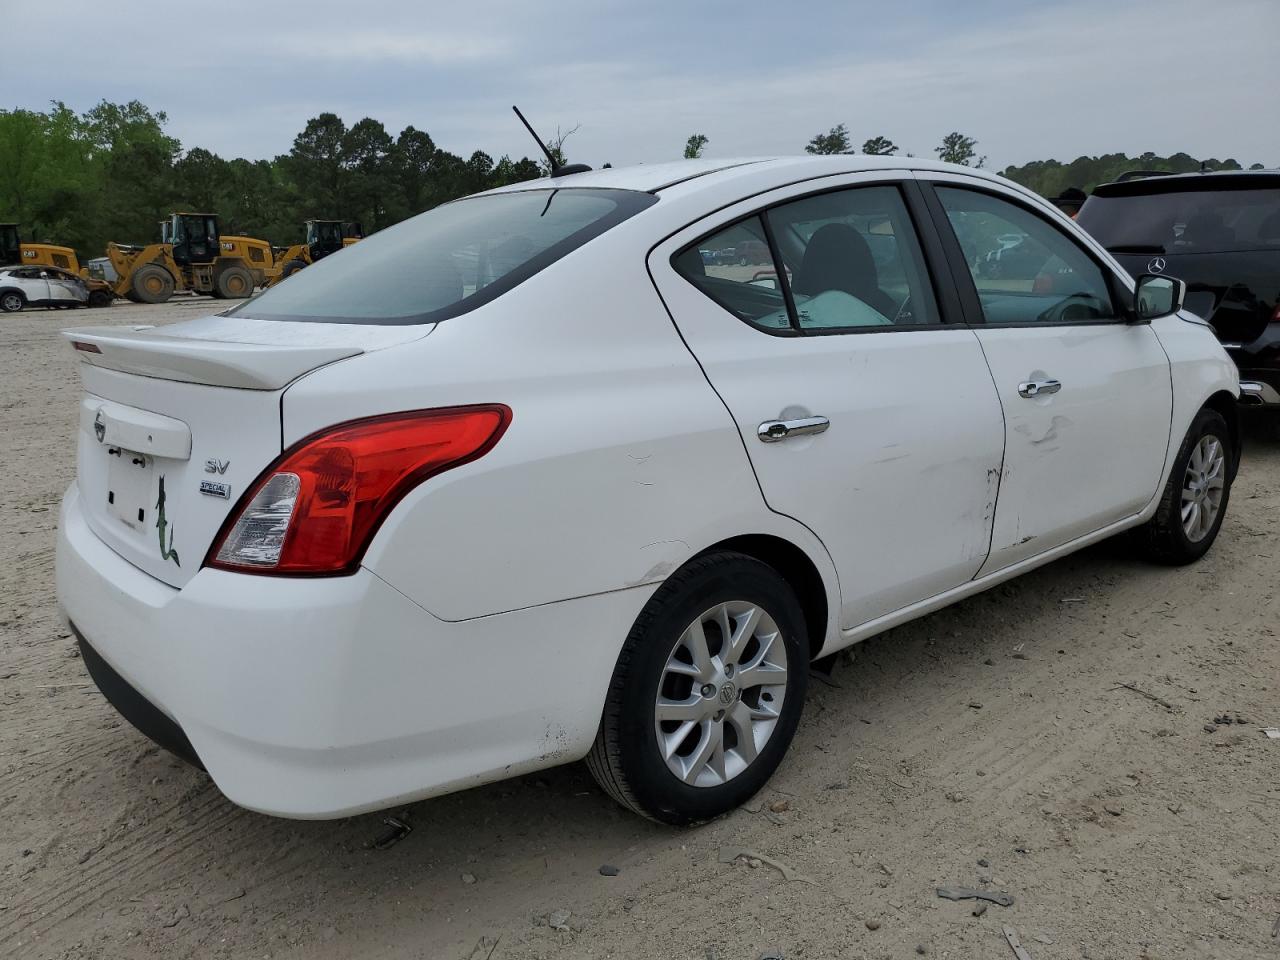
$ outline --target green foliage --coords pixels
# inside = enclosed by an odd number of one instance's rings
[[[288,153],[270,160],[226,159],[201,147],[186,149],[165,131],[166,115],[137,102],[115,104],[104,101],[81,115],[54,101],[48,111],[0,110],[0,221],[18,221],[22,239],[74,246],[82,260],[102,255],[107,242],[146,243],[158,240],[158,223],[175,210],[218,213],[223,233],[255,236],[279,245],[303,241],[303,222],[308,218],[358,220],[371,232],[458,196],[542,176],[540,165],[531,159],[493,158],[477,150],[466,160],[438,148],[428,134],[409,126],[394,138],[377,119],[363,118],[349,127],[336,114],[324,113],[308,121]],[[561,157],[569,132],[558,135],[552,146]]]
[[[861,152],[866,155],[892,155],[896,153],[899,148],[892,141],[880,135],[864,141]]]
[[[696,159],[701,157],[703,150],[709,141],[709,138],[703,134],[694,134],[689,137],[685,146],[683,156],[686,159]]]
[[[842,123],[832,128],[827,133],[815,135],[805,147],[806,153],[822,155],[849,154],[853,152],[848,129],[846,125]]]
[[[1158,170],[1178,173],[1193,172],[1201,170],[1201,161],[1181,152],[1164,158],[1149,151],[1137,157],[1129,157],[1121,152],[1093,157],[1083,156],[1065,164],[1053,159],[1033,162],[1020,166],[1010,166],[1001,171],[1002,175],[1047,197],[1059,196],[1068,187],[1077,187],[1088,193],[1099,184],[1114,181],[1127,171],[1138,170]],[[1204,161],[1204,170],[1240,170],[1242,165],[1234,159],[1220,160],[1213,158]]]
[[[976,164],[971,164],[975,157],[977,141],[958,132],[952,132],[945,136],[941,145],[934,149],[940,160],[966,166],[974,165],[981,168],[984,164],[986,157],[979,158]]]

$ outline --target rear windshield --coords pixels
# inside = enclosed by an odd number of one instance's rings
[[[595,189],[542,189],[473,197],[449,203],[382,231],[312,265],[232,311],[229,315],[271,320],[390,325],[429,323],[452,318],[489,302],[583,244],[657,201],[652,194],[623,190]]]
[[[1152,193],[1129,196],[1091,196],[1079,213],[1076,221],[1108,248],[1117,252],[1152,253],[1207,253],[1264,250],[1280,250],[1280,189],[1236,189]]]

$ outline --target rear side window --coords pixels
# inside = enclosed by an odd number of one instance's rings
[[[658,201],[654,195],[635,191],[595,189],[544,189],[474,197],[448,203],[374,235],[306,268],[230,313],[255,319],[388,325],[429,323],[456,317],[494,299],[603,232]]]
[[[937,324],[939,320],[924,260],[903,198],[896,187],[877,185],[823,193],[773,208],[766,214],[787,268],[800,330],[824,331],[880,327],[906,327]]]
[[[675,269],[721,306],[754,326],[770,332],[790,331],[791,321],[761,220],[757,215],[730,225],[678,253],[672,262]]]
[[[896,186],[874,185],[825,192],[785,203],[738,222],[682,250],[672,261],[677,271],[723,307],[760,329],[775,333],[833,333],[931,326],[940,321],[926,265],[907,208]],[[773,243],[782,268],[773,258],[769,240]]]
[[[1280,189],[1224,189],[1218,190],[1152,192],[1134,195],[1094,195],[1088,200],[1077,218],[1078,222],[1106,247],[1120,253],[1205,253],[1280,250]]]

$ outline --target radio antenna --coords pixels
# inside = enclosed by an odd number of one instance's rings
[[[512,109],[548,160],[550,176],[554,178],[578,173],[591,171],[591,167],[585,164],[572,164],[560,165],[551,151],[538,135],[517,106],[513,105]]]

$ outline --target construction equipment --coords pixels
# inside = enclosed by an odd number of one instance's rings
[[[272,250],[267,242],[253,238],[221,235],[216,214],[178,212],[162,223],[161,242],[142,246],[108,243],[107,255],[117,276],[112,286],[116,294],[142,303],[164,303],[176,291],[191,291],[225,299],[240,299],[250,296],[255,288],[266,283],[273,268]]]
[[[360,223],[351,221],[319,220],[314,219],[305,221],[306,242],[285,248],[275,248],[275,268],[268,281],[268,286],[272,285],[326,256],[353,244],[363,238],[363,231]]]
[[[102,280],[92,277],[87,269],[82,269],[74,249],[66,246],[43,243],[21,243],[17,223],[0,223],[0,266],[12,265],[49,266],[63,269],[76,274],[86,281],[90,290],[89,307],[109,307],[116,296],[111,286]]]

